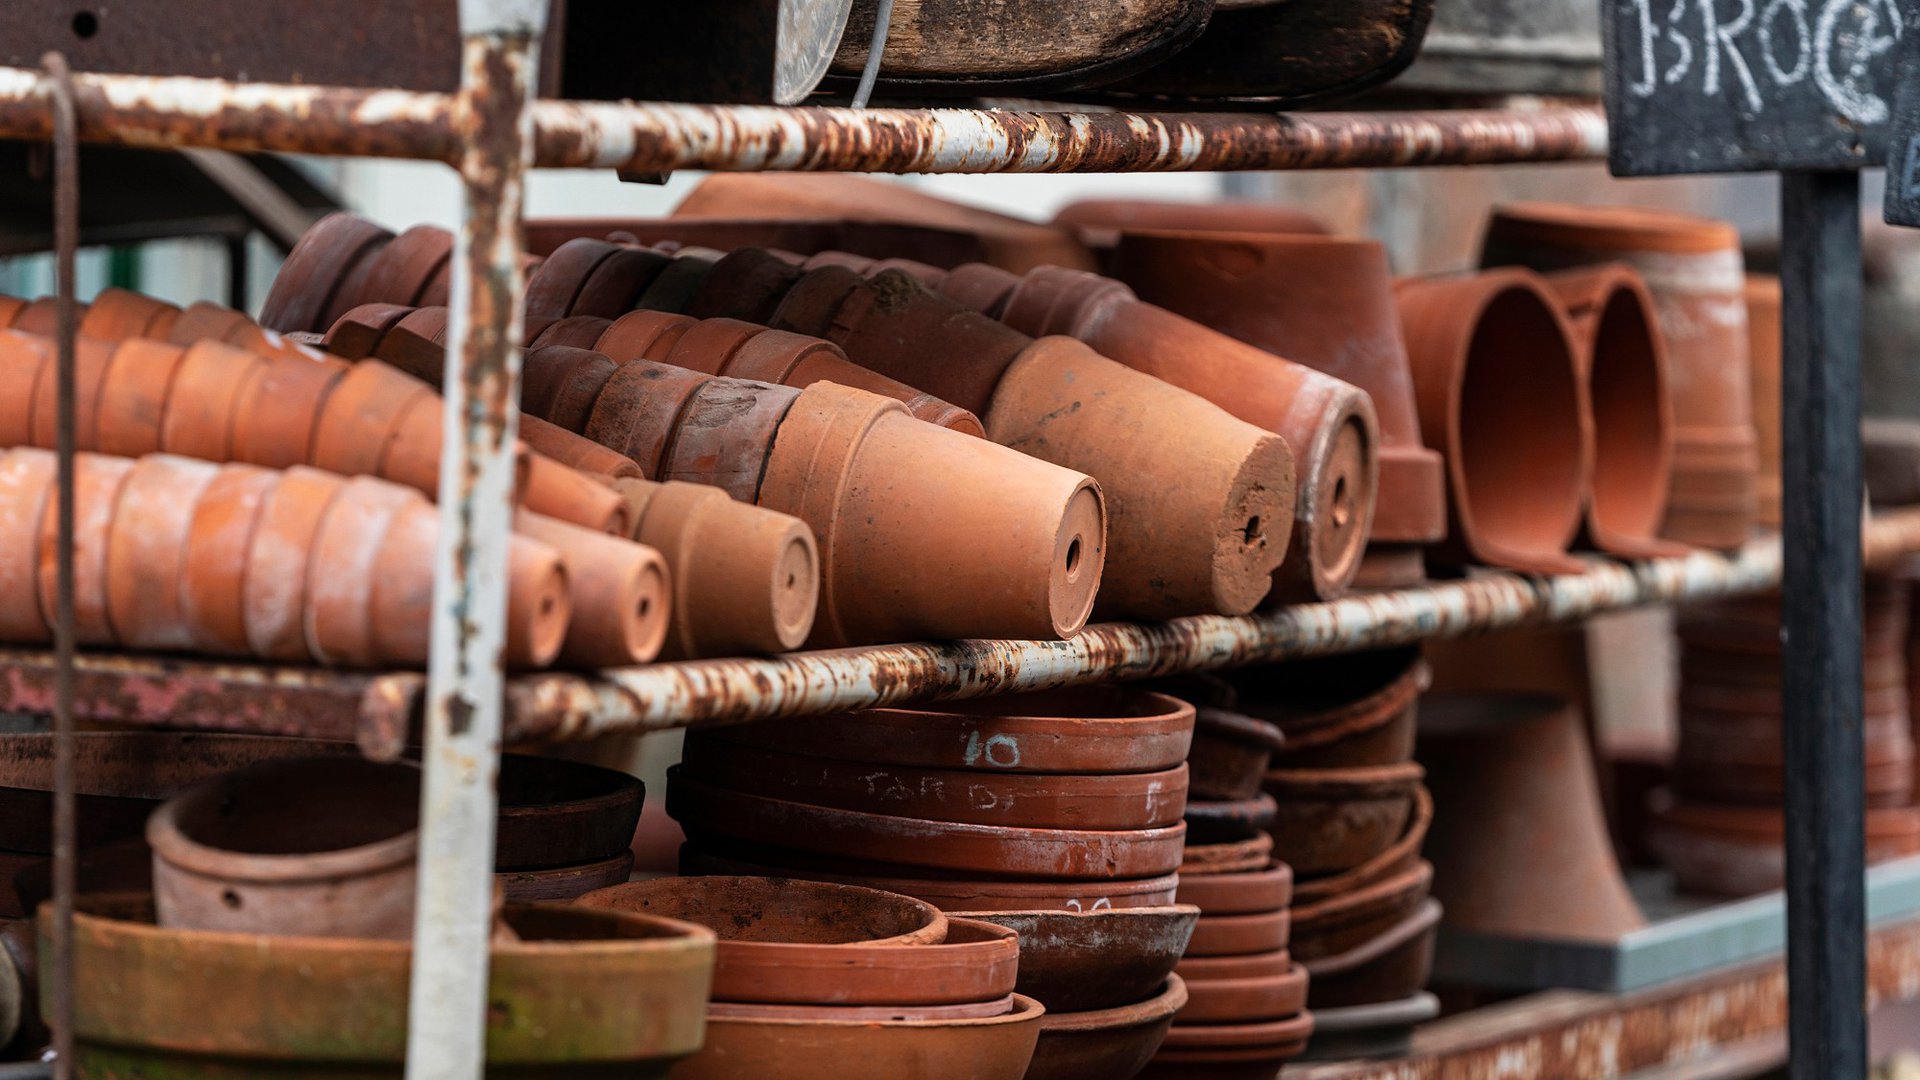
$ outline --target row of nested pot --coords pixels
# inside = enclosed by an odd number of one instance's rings
[[[1781,888],[1784,878],[1785,845],[1781,601],[1778,594],[1724,601],[1681,615],[1677,627],[1681,648],[1678,749],[1672,767],[1671,790],[1655,794],[1648,844],[1686,890],[1722,895],[1744,895]],[[1909,585],[1904,580],[1870,575],[1862,587],[1862,729],[1867,858],[1875,862],[1920,852],[1920,808],[1915,808],[1915,753],[1908,696]]]

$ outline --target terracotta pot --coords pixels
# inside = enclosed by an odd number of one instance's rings
[[[189,542],[196,503],[221,470],[217,465],[170,455],[151,455],[137,462],[123,480],[112,514],[112,524],[105,551],[106,613],[117,641],[135,648],[189,650],[195,642],[182,606],[180,585],[190,562]]]
[[[772,750],[888,765],[995,772],[1085,774],[1158,772],[1176,767],[1184,760],[1193,728],[1193,707],[1177,699],[1121,686],[1105,685],[1037,692],[976,701],[955,701],[917,708],[871,709],[814,718],[802,726],[783,722],[725,726],[704,731],[703,736]]]
[[[379,361],[364,361],[352,366],[327,397],[315,424],[311,464],[345,475],[381,475],[382,460],[403,418],[414,404],[436,398],[431,387]],[[431,494],[437,491],[437,470],[434,476],[389,477]]]
[[[1744,542],[1753,522],[1755,442],[1740,242],[1736,229],[1726,222],[1652,209],[1525,203],[1499,207],[1490,219],[1482,255],[1483,265],[1526,265],[1545,271],[1608,262],[1626,262],[1641,274],[1653,296],[1668,354],[1674,425],[1674,478],[1676,489],[1699,469],[1690,452],[1700,446],[1724,446],[1731,452],[1731,468],[1725,472],[1738,492],[1733,503],[1708,513],[1672,511],[1661,535],[1684,543],[1729,548]]]
[[[1308,990],[1308,971],[1303,967],[1293,963],[1284,974],[1240,979],[1198,980],[1188,983],[1188,1004],[1180,1011],[1178,1019],[1183,1024],[1215,1023],[1222,1024],[1245,1023],[1289,1018],[1305,1010]]]
[[[1188,999],[1188,989],[1178,976],[1169,976],[1160,992],[1143,1001],[1107,1009],[1076,1012],[1052,1011],[1042,1018],[1040,1037],[1024,1080],[1123,1080],[1139,1073],[1162,1043],[1175,1015]]]
[[[542,869],[602,861],[629,849],[640,816],[645,792],[641,781],[623,772],[573,761],[522,754],[502,755],[498,783],[499,808],[495,852],[496,870]]]
[[[350,295],[344,287],[334,303],[348,306],[379,301],[417,306],[423,303],[428,286],[450,262],[455,238],[446,230],[431,226],[414,226],[394,237],[368,258],[365,277],[355,282],[357,288]]]
[[[1317,770],[1272,770],[1267,776],[1266,789],[1278,801],[1278,813],[1269,833],[1275,840],[1274,855],[1305,876],[1340,872],[1359,865],[1388,848],[1405,833],[1423,771],[1416,762],[1399,765]]]
[[[76,333],[81,337],[112,341],[135,337],[165,340],[182,309],[168,303],[127,289],[110,287],[100,291],[88,305],[84,318],[78,322]]]
[[[1185,824],[1135,830],[1079,830],[970,825],[828,808],[722,788],[695,781],[682,770],[671,771],[667,800],[668,811],[693,836],[716,835],[753,843],[777,843],[841,858],[1021,878],[1098,880],[1149,877],[1172,872],[1178,868]]]
[[[1286,1019],[1248,1024],[1208,1024],[1198,1025],[1176,1024],[1170,1031],[1156,1062],[1168,1058],[1167,1051],[1202,1050],[1227,1051],[1249,1054],[1277,1052],[1279,1047],[1302,1047],[1312,1031],[1312,1016],[1303,1013]]]
[[[135,339],[117,346],[109,375],[103,382],[99,400],[97,449],[104,453],[135,457],[162,449],[161,426],[171,385],[185,358],[184,347]],[[0,347],[4,347],[5,339],[0,337]]]
[[[1449,536],[1432,551],[1441,560],[1479,563],[1532,573],[1574,573],[1584,565],[1565,554],[1579,529],[1590,479],[1593,441],[1590,410],[1579,374],[1572,331],[1543,279],[1524,270],[1499,270],[1461,277],[1404,280],[1395,292],[1412,367],[1423,438],[1444,458],[1449,484]]]
[[[1044,1008],[1031,998],[1015,994],[1013,1011],[996,1017],[941,1021],[791,1020],[709,1019],[704,1049],[673,1068],[672,1080],[719,1080],[750,1076],[767,1080],[810,1080],[857,1061],[862,1070],[885,1076],[910,1076],[923,1080],[1019,1080],[1032,1057]]]
[[[264,659],[303,660],[310,656],[305,637],[306,581],[313,545],[323,519],[346,483],[345,479],[319,470],[297,467],[286,470],[264,503],[250,541],[243,590],[243,620],[251,653]]]
[[[1254,836],[1271,827],[1277,813],[1277,806],[1271,795],[1262,792],[1249,799],[1226,801],[1190,801],[1187,805],[1184,818],[1187,823],[1190,837],[1198,844],[1228,843]]]
[[[220,343],[203,341],[187,347],[185,358],[175,374],[166,401],[166,408],[161,427],[161,446],[168,451],[211,461],[232,460],[233,432],[239,418],[238,405],[267,362],[253,354]]]
[[[1400,838],[1372,858],[1344,872],[1314,877],[1296,882],[1293,902],[1302,905],[1317,903],[1357,890],[1406,872],[1418,862],[1434,817],[1434,805],[1430,794],[1424,786],[1415,787],[1412,815],[1406,830]]]
[[[1085,244],[1104,254],[1118,242],[1122,233],[1146,230],[1182,230],[1196,233],[1277,234],[1326,235],[1329,230],[1325,223],[1305,210],[1263,201],[1226,199],[1201,202],[1147,199],[1098,198],[1077,200],[1057,211],[1051,223],[1074,230]]]
[[[614,319],[597,340],[595,348],[617,364],[639,359],[665,361],[682,335],[700,321],[683,315],[653,310],[633,310]]]
[[[1423,989],[1430,974],[1437,929],[1441,921],[1442,905],[1431,899],[1423,901],[1418,908],[1381,934],[1345,952],[1303,962],[1311,980],[1309,1001],[1316,1009],[1348,1007],[1401,1000]]]
[[[1194,875],[1183,875],[1177,894],[1180,902],[1197,905],[1206,915],[1232,915],[1271,912],[1286,908],[1292,901],[1294,886],[1292,869],[1283,863],[1271,862],[1263,869],[1234,873]]]
[[[1748,274],[1744,281],[1744,299],[1746,303],[1753,421],[1756,435],[1756,525],[1778,528],[1782,522],[1782,492],[1781,469],[1782,440],[1781,417],[1781,291],[1779,278],[1769,275]]]
[[[1269,952],[1234,956],[1204,957],[1184,957],[1175,968],[1176,973],[1191,984],[1208,981],[1251,979],[1284,975],[1294,967],[1291,955],[1286,949]]]
[[[153,927],[151,905],[143,898],[87,898],[75,920],[77,1076],[210,1069],[240,1075],[304,1068],[397,1079],[404,1068],[411,946],[406,941],[333,939],[182,931]],[[591,1076],[613,1070],[637,1077],[660,1077],[670,1063],[700,1047],[714,944],[710,930],[669,920],[556,905],[509,905],[501,915],[514,936],[489,945],[487,1000],[515,1002],[510,1018],[494,1012],[487,1029],[488,1076]],[[177,1008],[160,1007],[178,999],[178,971],[202,972],[206,985]],[[578,1007],[583,999],[601,1003],[584,1014]]]
[[[705,839],[682,846],[681,867],[685,873],[788,877],[860,886],[920,898],[948,912],[963,912],[978,917],[980,912],[1054,910],[1073,913],[1162,907],[1173,904],[1177,881],[1174,874],[1129,881],[1032,881],[984,879],[956,874],[936,877],[937,871],[915,871],[825,858],[802,852]],[[924,873],[920,879],[901,878],[903,872]]]
[[[634,857],[632,851],[624,851],[607,858],[570,866],[557,866],[541,869],[498,872],[494,875],[502,896],[508,903],[526,903],[546,901],[567,901],[628,880],[633,871]]]
[[[633,308],[635,301],[670,264],[672,259],[663,253],[623,244],[596,267],[584,281],[570,309],[573,314],[594,315],[614,319]]]
[[[1673,411],[1668,388],[1668,360],[1654,300],[1637,272],[1625,265],[1611,264],[1552,273],[1546,278],[1562,305],[1573,331],[1581,379],[1585,384],[1593,435],[1592,470],[1583,537],[1584,544],[1627,558],[1662,557],[1685,553],[1684,545],[1658,539],[1673,462]]]
[[[1274,767],[1289,769],[1351,768],[1395,764],[1411,758],[1420,695],[1431,683],[1431,670],[1421,659],[1418,647],[1281,665],[1251,673],[1241,685],[1249,687],[1250,709],[1280,724],[1287,743],[1271,756]]]
[[[263,762],[203,783],[165,803],[150,820],[146,836],[154,852],[155,901],[161,926],[174,929],[332,937],[406,939],[412,932],[420,782],[418,768],[408,764],[382,765],[349,756]]]
[[[629,501],[635,540],[660,552],[666,562],[674,592],[668,608],[672,622],[661,654],[676,659],[787,651],[801,645],[811,631],[819,597],[819,561],[811,530],[796,517],[736,502],[716,488],[696,484],[617,480],[613,488]]]
[[[616,369],[614,361],[586,347],[547,344],[530,347],[524,356],[521,407],[526,413],[551,420],[571,430],[578,430],[584,423],[592,402]],[[559,421],[558,397],[570,391],[585,401],[570,405],[567,411],[571,424]]]
[[[747,876],[666,877],[628,883],[582,899],[583,904],[674,918],[690,915],[725,924],[715,930],[726,933],[725,962],[739,965],[742,980],[758,966],[777,967],[785,951],[760,946],[794,944],[810,946],[875,945],[914,946],[939,944],[947,938],[949,919],[930,905],[909,897],[877,890],[771,877]]]
[[[374,644],[376,629],[383,624],[374,617],[374,589],[395,584],[394,575],[381,575],[376,568],[382,557],[398,554],[388,538],[403,510],[424,505],[424,499],[416,491],[363,476],[352,477],[332,501],[318,527],[307,566],[305,624],[307,646],[312,655],[326,663],[371,666],[381,658]],[[418,625],[430,620],[431,604],[421,603],[411,613],[415,618],[400,621]],[[406,562],[417,567],[420,555],[432,553],[429,546]]]
[[[346,360],[361,360],[377,356],[383,341],[401,321],[417,309],[400,303],[367,303],[352,308],[333,323],[322,337],[322,348],[328,353]],[[418,372],[403,368],[417,377],[426,378]]]
[[[1209,845],[1190,845],[1185,848],[1180,873],[1184,877],[1251,872],[1265,868],[1271,861],[1274,842],[1270,834],[1262,834],[1247,840]]]
[[[1315,961],[1342,954],[1376,939],[1402,923],[1426,902],[1434,875],[1434,866],[1422,860],[1405,872],[1342,895],[1294,908],[1295,932],[1289,945],[1296,958],[1309,964],[1310,971]]]
[[[335,302],[351,298],[359,286],[346,283],[355,268],[367,263],[372,255],[394,237],[388,231],[351,213],[335,212],[320,219],[304,233],[283,262],[261,310],[260,324],[279,332],[325,331],[346,309],[365,301]]]
[[[1285,743],[1285,737],[1276,725],[1235,711],[1196,704],[1196,721],[1187,763],[1191,774],[1190,786],[1193,797],[1208,799],[1244,799],[1257,794],[1271,755]]]
[[[1678,801],[1665,792],[1655,792],[1648,843],[1661,862],[1674,872],[1676,882],[1683,891],[1723,896],[1741,896],[1781,889],[1784,881],[1784,813],[1777,807],[1753,807]],[[1866,857],[1869,864],[1920,853],[1920,807],[1873,808],[1866,813]]]
[[[74,624],[76,641],[81,644],[110,644],[119,640],[111,616],[109,561],[113,534],[111,523],[134,462],[119,458],[84,453],[76,455],[74,539]],[[42,497],[27,497],[37,516],[20,524],[38,531],[38,544],[22,567],[30,572],[37,565],[37,583],[29,582],[21,599],[30,604],[37,594],[40,616],[49,632],[57,624],[58,570],[58,532],[57,495],[51,485]],[[43,466],[57,469],[57,460],[49,456]],[[14,453],[39,455],[39,451],[21,450]]]
[[[196,651],[227,655],[244,655],[248,652],[244,597],[245,574],[249,549],[264,505],[282,478],[278,472],[244,465],[223,466],[194,505],[188,537],[188,555],[179,587],[179,603],[186,630]]]
[[[1423,704],[1419,750],[1436,810],[1424,854],[1437,866],[1434,895],[1445,907],[1448,927],[1477,934],[1522,939],[1543,938],[1612,942],[1647,924],[1627,887],[1613,850],[1589,748],[1588,733],[1579,713],[1565,699],[1532,693],[1431,694]]]
[[[0,437],[8,447],[32,445],[33,417],[41,393],[39,385],[52,369],[50,342],[37,336],[13,331],[0,331]]]
[[[660,272],[634,303],[635,308],[680,313],[696,314],[700,318],[727,314],[720,311],[694,311],[700,307],[699,298],[722,253],[704,249],[683,247],[673,252],[673,261]]]
[[[682,757],[682,773],[699,780],[825,807],[969,824],[1064,829],[1133,829],[1166,826],[1179,821],[1188,804],[1185,766],[1146,774],[1092,775],[995,774],[988,772],[886,766],[762,750],[689,731]]]
[[[281,469],[315,460],[314,435],[329,396],[345,377],[349,366],[335,361],[285,360],[260,367],[254,380],[237,402],[232,439],[233,459]]]
[[[515,530],[550,545],[564,557],[572,611],[560,657],[561,663],[579,667],[606,667],[645,663],[657,656],[666,638],[670,619],[668,570],[659,553],[643,545],[523,511],[516,517]]]
[[[41,550],[46,510],[55,500],[57,457],[46,451],[14,449],[0,452],[0,505],[12,508],[10,513],[0,514],[0,640],[15,643],[41,643],[52,639],[51,621],[45,617],[40,598]],[[75,539],[84,535],[76,526]]]
[[[10,324],[13,329],[49,338],[54,337],[58,332],[58,302],[56,297],[42,297],[27,303],[15,316]],[[76,302],[74,306],[74,315],[76,322],[84,320],[88,312],[88,304]]]
[[[1046,1003],[1059,1015],[1121,1007],[1147,998],[1162,985],[1186,947],[1199,913],[1188,904],[1162,907],[1106,908],[1084,911],[1037,911],[999,910],[968,913],[967,917],[1010,929],[1018,933],[1020,951],[1018,991]]]
[[[1185,954],[1192,957],[1237,956],[1271,952],[1288,948],[1290,940],[1292,917],[1289,909],[1243,914],[1201,915]]]
[[[898,1022],[905,1021],[939,1021],[981,1019],[1005,1015],[1013,1009],[1013,998],[1009,995],[992,1001],[930,1006],[898,1005],[861,1006],[847,1005],[774,1005],[715,1002],[709,1006],[709,1019],[764,1020]]]

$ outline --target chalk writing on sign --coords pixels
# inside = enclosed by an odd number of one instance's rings
[[[1899,0],[1616,0],[1623,18],[1615,22],[1625,91],[1644,99],[1675,90],[1721,99],[1750,115],[1762,114],[1787,91],[1815,92],[1837,113],[1860,125],[1882,124],[1889,118],[1891,105],[1876,87],[1875,71],[1905,31]]]

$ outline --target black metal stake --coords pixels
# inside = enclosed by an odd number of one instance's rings
[[[1866,1075],[1864,850],[1861,633],[1862,584],[1860,443],[1862,266],[1858,177],[1852,172],[1789,172],[1782,175],[1784,581],[1783,599],[1789,1039],[1792,1080],[1858,1080]]]

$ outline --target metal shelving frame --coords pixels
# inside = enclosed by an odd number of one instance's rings
[[[906,172],[1207,171],[1473,165],[1603,160],[1606,122],[1595,106],[1539,104],[1503,109],[1285,115],[730,107],[532,101],[545,6],[543,0],[461,0],[462,88],[446,94],[87,74],[0,68],[0,137],[55,140],[57,156],[78,141],[435,160],[459,170],[465,218],[456,249],[432,657],[426,675],[349,673],[113,655],[31,650],[0,650],[0,708],[55,713],[61,733],[78,717],[357,738],[370,753],[391,754],[419,731],[426,741],[419,905],[407,1076],[473,1080],[482,1070],[495,773],[501,744],[797,714],[927,697],[959,697],[1324,653],[1770,588],[1782,581],[1782,543],[1765,538],[1728,557],[1704,553],[1628,566],[1597,561],[1587,573],[1541,582],[1500,574],[1240,618],[1097,627],[1071,642],[977,642],[887,646],[765,659],[693,662],[598,673],[509,676],[499,667],[509,504],[507,454],[517,426],[519,314],[525,283],[514,252],[528,167]],[[1809,596],[1847,573],[1920,549],[1920,510],[1888,513],[1846,542],[1847,450],[1838,422],[1857,406],[1857,369],[1810,387],[1807,339],[1789,335],[1789,507],[1826,484],[1817,522],[1789,513],[1786,585],[1789,620],[1834,642],[1823,663],[1845,658],[1848,607]],[[57,870],[53,1020],[70,1032],[69,957],[59,955],[71,916],[71,877]],[[1820,242],[1838,240],[1845,193],[1814,180],[1802,195],[1829,210]],[[1716,1033],[1674,1030],[1644,1048],[1649,1061],[1718,1041]],[[1794,746],[1823,753],[1820,804],[1828,809],[1842,743]],[[1638,1000],[1590,1005],[1584,1023],[1631,1023]],[[1713,993],[1774,994],[1775,974],[1742,974]],[[1844,886],[1827,914],[1842,924],[1819,950],[1824,965],[1847,940]],[[1900,937],[1903,970],[1920,966],[1920,930],[1893,928]],[[62,378],[71,384],[71,317],[63,320]],[[1800,815],[1834,839],[1850,819]],[[1789,891],[1808,885],[1804,858],[1792,866]],[[1809,529],[1830,541],[1807,560]],[[1821,309],[1844,322],[1846,296]],[[1828,437],[1807,460],[1808,434]],[[71,775],[55,801],[71,806]]]

